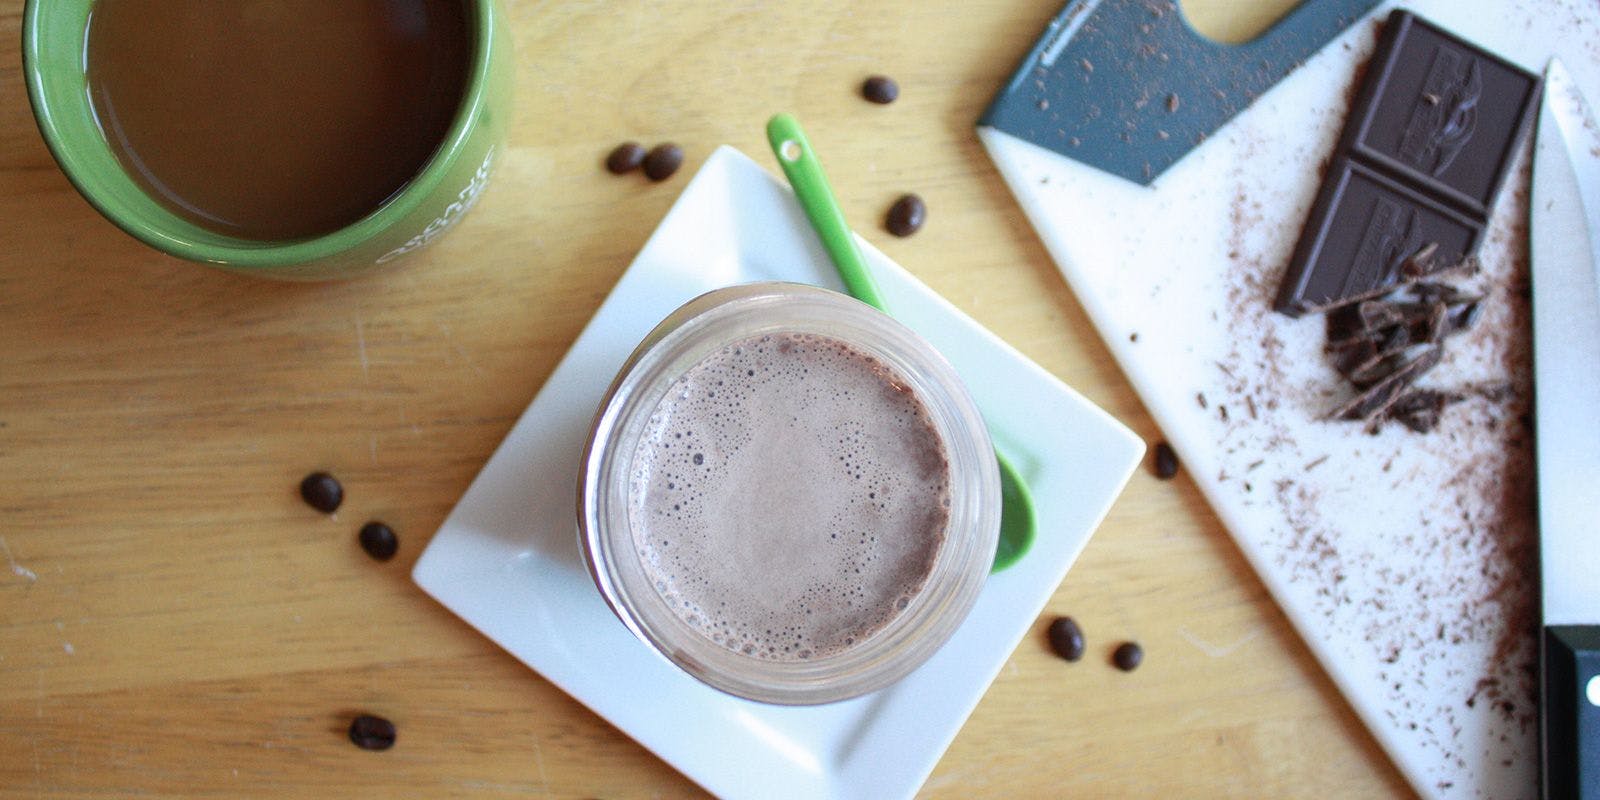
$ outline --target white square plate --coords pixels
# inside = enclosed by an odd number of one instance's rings
[[[862,239],[862,250],[893,314],[932,342],[957,368],[989,421],[994,438],[1033,487],[1039,528],[1036,545],[1016,566],[989,579],[967,621],[928,662],[896,685],[863,698],[819,707],[779,707],[737,699],[698,683],[632,636],[606,607],[583,567],[576,539],[575,495],[579,457],[595,408],[620,365],[648,331],[676,307],[706,291],[737,283],[778,279],[843,289],[789,189],[737,150],[723,146],[708,159],[432,540],[412,573],[418,585],[512,654],[717,796],[758,798],[896,798],[914,794],[1073,563],[1143,454],[1142,442],[1118,422],[975,323]]]

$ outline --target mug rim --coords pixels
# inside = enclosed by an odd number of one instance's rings
[[[154,223],[139,209],[127,207],[96,189],[86,175],[93,167],[66,145],[58,108],[47,98],[41,25],[46,6],[63,0],[25,0],[22,18],[22,56],[24,79],[36,124],[53,159],[76,191],[109,221],[133,237],[162,252],[189,260],[263,271],[296,266],[345,253],[370,241],[415,211],[436,190],[468,144],[483,113],[498,21],[493,0],[462,0],[474,13],[472,55],[460,103],[442,140],[420,169],[395,193],[366,215],[336,230],[309,238],[278,241],[252,240],[209,231],[223,242],[202,242],[174,233],[168,226]],[[160,215],[193,225],[158,205]],[[87,56],[80,45],[75,62],[84,64]]]

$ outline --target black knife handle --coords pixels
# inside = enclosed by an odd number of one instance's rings
[[[1543,768],[1542,773],[1543,797],[1547,800],[1600,800],[1600,625],[1545,626],[1542,641],[1543,677],[1541,691]]]

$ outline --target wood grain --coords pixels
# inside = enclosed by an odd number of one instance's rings
[[[152,253],[99,218],[56,170],[31,121],[19,70],[20,0],[2,0],[0,29],[0,463],[0,796],[699,797],[698,788],[423,596],[407,577],[416,556],[705,156],[724,142],[762,159],[764,119],[779,109],[797,113],[824,155],[847,214],[874,243],[954,303],[1153,442],[1160,437],[978,145],[971,124],[1060,1],[709,4],[508,2],[517,49],[518,107],[502,170],[465,223],[415,260],[389,273],[346,283],[280,286],[212,271]],[[1163,483],[1141,470],[922,790],[921,797],[1408,797],[1408,790],[1306,651],[1186,477]],[[690,155],[685,171],[663,185],[605,174],[600,159],[620,140],[678,141]],[[1242,39],[1281,13],[1291,0],[1194,2],[1185,10],[1213,36]],[[320,468],[341,476],[348,499],[332,518],[311,512],[294,493],[300,476]],[[931,222],[915,238],[893,239],[878,224],[890,200],[908,190],[927,198]],[[1047,652],[1043,626],[1051,613],[1072,613],[1086,629],[1090,656],[1070,665]],[[397,721],[400,743],[384,754],[353,749],[342,730],[357,709]],[[380,565],[358,550],[355,530],[374,517],[401,533],[401,556]],[[901,81],[901,100],[879,108],[855,96],[861,78],[879,71]],[[1145,666],[1126,675],[1107,665],[1110,649],[1127,638],[1145,645]]]

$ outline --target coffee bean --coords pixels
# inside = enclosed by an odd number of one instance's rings
[[[1130,672],[1139,667],[1142,662],[1143,654],[1141,646],[1133,642],[1125,642],[1117,647],[1112,656],[1112,660],[1115,666],[1123,671]]]
[[[370,521],[359,530],[359,541],[361,546],[372,558],[382,561],[388,560],[394,556],[398,549],[398,539],[392,528],[383,522],[377,521]]]
[[[676,172],[683,162],[684,158],[683,150],[677,145],[670,143],[662,143],[651,149],[642,162],[645,175],[653,181],[662,181],[668,178]]]
[[[1154,448],[1153,459],[1154,474],[1161,480],[1169,480],[1177,474],[1180,464],[1177,455],[1173,449],[1166,441],[1158,443]]]
[[[899,237],[907,237],[917,232],[925,223],[927,214],[926,205],[920,197],[914,194],[906,194],[899,198],[888,211],[885,221],[885,227],[892,234]]]
[[[342,485],[332,476],[325,472],[315,472],[305,477],[300,485],[300,493],[305,502],[314,508],[325,513],[332,513],[339,507],[343,499]]]
[[[899,88],[896,82],[887,76],[876,75],[866,79],[862,86],[861,91],[864,98],[869,101],[878,104],[890,104],[898,98]]]
[[[362,713],[352,720],[348,733],[350,740],[357,746],[363,749],[377,751],[387,750],[395,744],[397,733],[395,725],[387,719]]]
[[[606,168],[614,174],[624,174],[638,168],[645,159],[646,151],[641,145],[635,142],[629,141],[618,145],[608,156],[605,162]]]
[[[1075,662],[1081,659],[1085,651],[1085,642],[1081,629],[1071,617],[1063,616],[1054,620],[1048,628],[1048,634],[1051,647],[1057,655],[1070,662]]]

